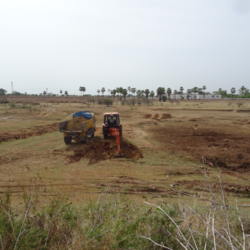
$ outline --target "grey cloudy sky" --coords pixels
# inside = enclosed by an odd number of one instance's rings
[[[243,85],[250,88],[250,0],[90,0],[7,0],[0,0],[0,87],[11,93],[11,80],[14,84],[14,90],[29,93],[40,93],[48,88],[49,92],[59,93],[60,89],[68,90],[69,94],[79,94],[79,86],[85,86],[88,94],[96,94],[97,89],[104,87],[109,90],[118,87],[126,88],[129,86],[144,89],[156,90],[157,87],[168,87],[179,90],[180,86],[187,88],[207,86],[208,92],[221,88],[229,90],[235,86],[237,90]]]

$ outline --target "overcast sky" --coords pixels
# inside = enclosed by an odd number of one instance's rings
[[[208,91],[213,91],[219,88],[230,90],[234,86],[237,90],[243,85],[250,88],[250,0],[87,0],[0,0],[0,88],[5,88],[10,94],[12,81],[16,91],[31,93],[40,93],[46,90],[59,94],[59,90],[67,91],[71,94],[79,94],[79,86],[86,86],[86,94],[97,94],[97,89],[104,87],[108,90],[118,87],[157,90],[157,86],[179,90],[180,86],[184,86],[184,91],[189,88],[206,86]]]

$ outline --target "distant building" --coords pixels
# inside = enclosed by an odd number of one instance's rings
[[[172,94],[171,93],[170,98],[174,100],[175,99],[179,100],[183,99],[188,100],[186,99],[193,100],[204,100],[202,99],[211,100],[216,100],[221,99],[221,95],[217,94],[201,95],[189,94],[191,95],[183,94]],[[166,94],[167,98],[169,97]]]

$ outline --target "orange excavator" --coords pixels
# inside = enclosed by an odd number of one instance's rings
[[[104,114],[103,133],[104,139],[106,139],[108,135],[112,136],[116,136],[116,140],[117,144],[118,154],[115,156],[117,157],[121,157],[123,156],[121,152],[121,145],[120,141],[122,138],[122,124],[120,123],[119,114],[120,113],[115,112],[113,113],[106,113]]]

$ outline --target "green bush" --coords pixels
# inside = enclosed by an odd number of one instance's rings
[[[102,103],[106,105],[107,105],[108,108],[110,105],[113,105],[113,100],[108,98],[106,98],[102,100]]]

